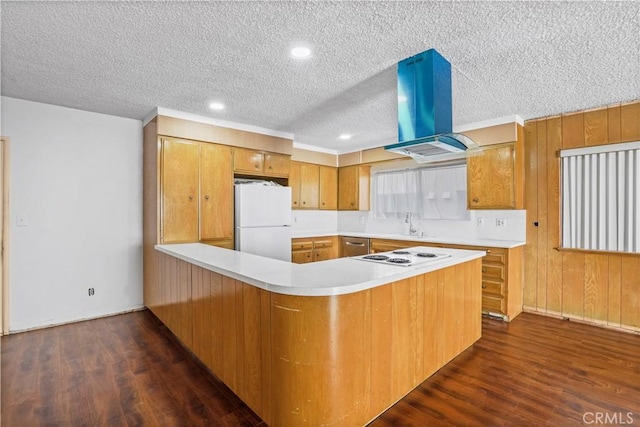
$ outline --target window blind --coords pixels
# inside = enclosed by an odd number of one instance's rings
[[[562,176],[562,246],[566,248],[628,252],[640,252],[640,142],[632,142],[564,150],[560,151]]]

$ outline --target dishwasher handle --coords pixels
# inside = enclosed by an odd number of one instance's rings
[[[365,255],[369,253],[370,242],[368,238],[353,237],[341,236],[340,239],[340,257],[347,257]]]

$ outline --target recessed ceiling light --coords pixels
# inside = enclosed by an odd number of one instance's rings
[[[292,48],[290,52],[292,57],[300,59],[308,58],[311,54],[311,49],[305,46],[298,46],[293,48]]]
[[[212,102],[209,104],[209,108],[213,110],[221,110],[225,108],[225,105],[219,102]]]
[[[337,138],[343,140],[347,140],[351,138],[351,135],[347,134],[342,134]]]

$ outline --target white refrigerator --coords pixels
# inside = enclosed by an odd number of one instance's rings
[[[235,248],[239,251],[291,262],[291,239],[292,231],[291,191],[291,187],[270,186],[253,183],[235,185]]]

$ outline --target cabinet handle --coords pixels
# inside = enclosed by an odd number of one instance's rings
[[[350,206],[354,206],[354,202],[350,202]]]
[[[492,250],[488,249],[486,250],[487,254],[491,253],[491,251]]]
[[[322,202],[323,207],[325,204],[325,202]]]
[[[299,203],[296,201],[294,201],[293,204],[296,205]]]
[[[272,170],[272,167],[270,166],[267,168],[270,170]]]
[[[259,164],[255,164],[254,167],[256,169],[260,168],[259,167]]]
[[[474,198],[471,200],[475,203],[478,203],[479,201],[479,199],[478,198]]]
[[[189,200],[193,200],[193,196],[190,195],[189,198]]]
[[[486,272],[486,269],[483,268],[482,271],[483,273]]]
[[[306,202],[304,201],[301,203],[306,204]]]
[[[484,284],[482,284],[482,289],[486,289],[486,285]]]
[[[204,196],[205,200],[209,200],[209,195],[206,195]]]

